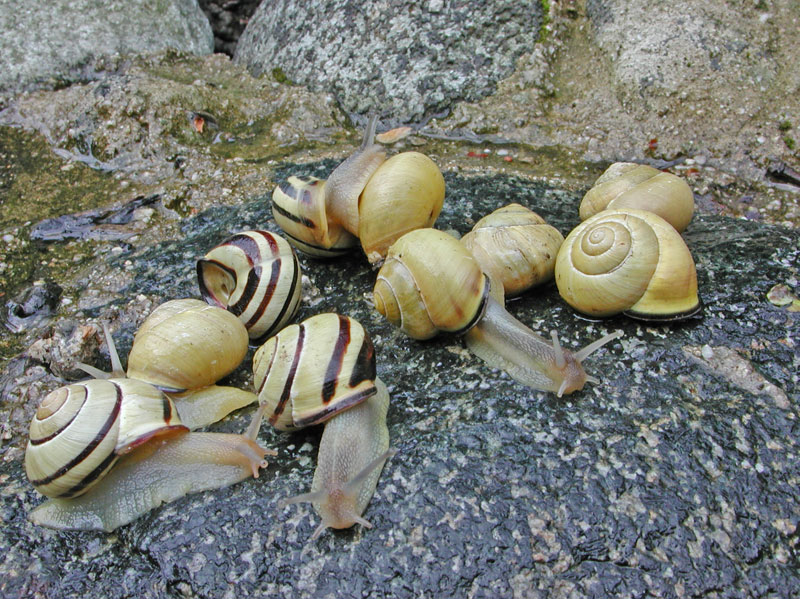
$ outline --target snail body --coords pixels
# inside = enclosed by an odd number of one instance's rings
[[[138,379],[91,379],[56,389],[43,399],[32,421],[25,457],[26,474],[36,489],[51,499],[33,510],[29,516],[34,523],[55,528],[110,530],[127,523],[160,504],[192,492],[226,486],[258,474],[258,469],[267,466],[264,457],[268,452],[244,435],[191,432],[181,421],[172,400],[154,386]]]
[[[376,376],[374,348],[366,330],[355,319],[331,313],[316,315],[298,324],[289,326],[265,343],[254,358],[254,382],[261,405],[249,429],[249,435],[255,437],[264,416],[279,430],[295,430],[303,426],[324,422],[325,426],[318,453],[318,461],[311,492],[285,501],[282,505],[310,500],[323,520],[311,538],[316,539],[326,527],[345,528],[357,523],[371,527],[362,514],[374,492],[384,462],[391,454],[386,417],[390,397],[386,387]]]
[[[553,279],[556,255],[564,238],[558,230],[548,224],[538,214],[519,204],[513,203],[496,210],[478,221],[470,232],[465,235],[461,240],[478,262],[483,272],[503,286],[504,295],[508,297],[517,296],[534,286]]]
[[[389,250],[386,260],[378,274],[373,293],[375,309],[413,338],[426,339],[441,331],[466,333],[468,347],[489,364],[503,369],[516,380],[533,388],[552,391],[560,396],[582,389],[586,381],[597,382],[586,375],[581,363],[588,355],[606,343],[620,336],[618,332],[606,336],[575,354],[562,349],[554,333],[552,344],[537,335],[509,314],[491,294],[489,280],[467,248],[448,234],[432,229],[420,229],[404,235]]]
[[[393,241],[409,230],[431,226],[439,215],[444,201],[445,185],[441,171],[430,158],[417,152],[403,152],[386,160],[384,149],[373,142],[377,120],[373,117],[368,125],[361,147],[333,171],[327,181],[311,178],[290,177],[285,185],[276,187],[272,197],[274,218],[295,247],[313,256],[330,257],[340,255],[360,242],[370,262],[380,261]]]
[[[646,165],[619,162],[612,164],[598,179],[593,186],[585,195],[579,207],[579,214],[582,221],[602,211],[609,209],[630,209],[643,210],[655,213],[671,224],[678,232],[682,232],[690,222],[694,211],[694,199],[691,189],[684,179]]]
[[[573,308],[590,316],[603,317],[623,312],[631,317],[649,320],[673,320],[692,316],[701,309],[697,288],[696,269],[690,252],[677,231],[663,219],[653,213],[639,210],[606,210],[579,224],[567,237],[558,254],[555,273],[559,293]]]
[[[244,325],[253,344],[258,344],[285,326],[294,316],[298,308],[301,292],[301,270],[293,249],[283,238],[266,231],[257,231],[239,232],[216,246],[197,262],[197,272],[201,294],[207,303],[224,308],[236,316]]]

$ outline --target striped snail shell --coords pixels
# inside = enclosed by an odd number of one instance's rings
[[[510,376],[531,387],[555,392],[559,395],[582,389],[586,381],[595,381],[585,373],[580,362],[607,342],[618,337],[619,333],[609,334],[574,354],[560,347],[555,331],[551,332],[552,343],[540,337],[508,313],[500,302],[490,292],[491,284],[468,249],[454,237],[433,229],[420,229],[406,234],[390,247],[385,261],[378,274],[373,295],[376,310],[414,339],[426,339],[441,331],[465,333],[470,350],[492,366],[505,370]]]
[[[280,430],[293,430],[325,421],[337,413],[365,400],[376,393],[376,372],[374,348],[368,333],[358,321],[338,314],[324,313],[312,317],[298,324],[290,325],[265,342],[254,354],[254,384],[259,400],[271,424]]]
[[[536,285],[551,280],[554,274],[555,259],[564,238],[558,230],[547,224],[543,218],[526,207],[513,203],[496,210],[478,221],[470,232],[465,235],[461,240],[474,256],[484,272],[502,285],[506,296],[516,296]]]
[[[244,231],[233,235],[211,250],[196,263],[200,291],[203,299],[210,304],[226,309],[240,319],[247,330],[252,343],[257,344],[285,326],[293,317],[298,309],[301,292],[301,270],[293,249],[283,238],[266,231]]]
[[[558,254],[555,275],[559,293],[576,310],[592,316],[603,317],[623,312],[630,316],[647,320],[675,320],[691,316],[700,310],[700,301],[698,297],[696,269],[690,252],[680,235],[670,224],[654,213],[638,210],[606,210],[582,222],[567,237]]]
[[[128,360],[127,376],[148,382],[166,391],[180,391],[208,386],[232,372],[244,359],[248,346],[248,335],[245,326],[231,312],[196,299],[179,299],[166,302],[158,306],[142,324],[135,336]]]
[[[85,492],[101,479],[121,455],[144,443],[153,437],[188,430],[181,422],[171,400],[152,385],[133,379],[93,379],[88,381],[59,388],[51,392],[42,400],[31,423],[28,443],[25,455],[25,467],[28,478],[39,492],[50,497],[75,497]]]
[[[326,181],[313,178],[290,177],[285,185],[277,187],[273,193],[273,214],[278,224],[297,248],[313,256],[328,257],[339,255],[353,247],[359,240],[368,259],[373,263],[380,261],[392,243],[406,232],[418,228],[431,226],[439,215],[444,201],[445,185],[441,171],[430,158],[417,152],[403,152],[387,160],[383,148],[373,142],[377,120],[373,117],[368,126],[361,147],[334,170]]]
[[[690,222],[694,211],[694,199],[691,189],[684,179],[646,165],[619,162],[612,164],[598,179],[584,197],[579,208],[580,219],[584,220],[606,209],[633,209],[650,211],[658,215],[671,224],[678,232],[682,232]]]

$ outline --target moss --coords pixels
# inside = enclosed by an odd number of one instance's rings
[[[789,150],[793,151],[797,148],[796,143],[794,139],[788,135],[783,136],[783,140],[785,144]]]
[[[778,128],[781,132],[785,132],[791,129],[792,125],[790,121],[788,120],[784,120],[779,123]]]
[[[545,41],[547,37],[549,32],[548,27],[550,23],[550,13],[551,5],[550,0],[541,0],[542,16],[542,20],[540,25],[538,39],[537,41],[541,43]]]
[[[272,69],[272,75],[275,80],[279,83],[291,85],[294,85],[294,83],[285,73],[280,67],[276,67]]]

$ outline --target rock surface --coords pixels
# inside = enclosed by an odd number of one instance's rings
[[[158,52],[168,48],[198,54],[207,54],[213,51],[213,36],[207,19],[198,7],[197,0],[147,0],[136,2],[120,0],[79,0],[44,2],[28,2],[24,0],[4,0],[0,5],[0,29],[4,32],[0,44],[0,95],[34,86],[51,87],[96,76],[97,71],[114,70],[113,60],[107,60],[121,55]]]
[[[416,121],[448,108],[457,100],[475,101],[493,92],[498,81],[512,72],[516,59],[536,42],[542,20],[541,2],[494,0],[443,2],[439,0],[423,3],[403,0],[369,5],[350,0],[298,3],[293,0],[280,0],[276,2],[263,2],[251,19],[237,46],[235,60],[257,74],[276,72],[313,90],[332,92],[346,111],[364,114],[372,110],[402,122]]]

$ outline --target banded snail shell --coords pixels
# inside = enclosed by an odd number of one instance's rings
[[[376,263],[385,257],[390,246],[404,234],[415,229],[431,227],[437,219],[442,208],[445,195],[445,183],[441,172],[436,164],[426,155],[416,152],[404,152],[387,159],[369,179],[359,199],[359,218],[358,235],[363,249],[370,263]]]
[[[273,216],[291,243],[298,249],[309,255],[321,258],[331,258],[346,254],[359,244],[357,237],[346,230],[342,224],[328,220],[325,199],[326,181],[313,177],[301,177],[291,176],[284,185],[275,187],[272,197]]]
[[[606,210],[588,219],[576,227],[567,237],[557,257],[555,275],[559,293],[573,308],[588,315],[602,317],[623,312],[630,316],[648,320],[677,319],[689,317],[700,309],[695,265],[689,250],[676,230],[662,218],[650,212],[638,210]]]
[[[502,283],[506,296],[518,295],[538,284],[551,280],[554,275],[555,259],[564,238],[558,230],[547,224],[541,216],[519,204],[513,203],[496,210],[478,221],[470,232],[460,240],[471,251],[485,273]]]
[[[211,250],[197,262],[197,272],[201,294],[207,303],[226,309],[237,317],[244,325],[252,342],[257,344],[285,326],[293,317],[298,309],[301,293],[301,270],[293,249],[283,238],[266,231],[256,230],[235,234]]]
[[[428,228],[409,232],[396,241],[389,249],[385,262],[379,271],[373,293],[375,309],[414,339],[429,339],[439,331],[461,333],[472,327],[482,316],[489,290],[489,281],[476,260],[466,247],[455,238],[441,231]]]
[[[155,436],[171,434],[188,430],[181,422],[171,400],[153,386],[135,379],[93,379],[82,383],[65,386],[51,392],[42,400],[31,423],[29,439],[25,455],[25,467],[28,478],[38,491],[50,497],[75,497],[87,491],[107,473],[121,455],[131,451]]]
[[[686,181],[675,175],[661,171],[650,166],[631,163],[614,163],[598,179],[584,197],[579,208],[580,219],[585,220],[605,209],[635,209],[653,212],[669,222],[678,232],[682,232],[690,222],[694,211],[694,200],[692,191]]]
[[[127,376],[148,382],[166,391],[180,391],[204,387],[214,383],[234,370],[243,360],[248,348],[248,332],[236,316],[226,310],[195,299],[179,299],[166,302],[158,306],[143,323],[137,332],[128,359]]]
[[[280,430],[293,430],[326,421],[337,413],[365,400],[376,393],[375,379],[376,373],[374,348],[368,333],[359,322],[351,318],[331,313],[324,313],[312,317],[298,324],[289,325],[259,348],[254,355],[254,384],[260,403],[268,406],[266,412],[270,423]]]

